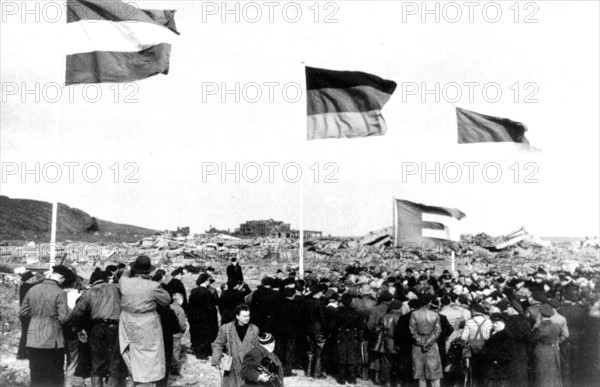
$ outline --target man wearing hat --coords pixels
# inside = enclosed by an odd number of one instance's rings
[[[164,378],[166,370],[163,335],[160,318],[156,310],[158,305],[167,307],[171,302],[171,297],[167,291],[162,288],[158,282],[152,281],[150,274],[155,269],[149,257],[143,255],[136,258],[129,268],[123,272],[118,284],[121,292],[121,312],[119,318],[119,344],[122,357],[134,382],[146,386],[154,386],[156,382]]]
[[[526,310],[525,315],[528,319],[532,328],[535,324],[537,320],[541,306],[547,300],[547,296],[543,291],[536,288],[536,289],[531,292],[531,296],[529,298],[529,302],[530,306]]]
[[[188,318],[190,325],[191,348],[198,359],[205,360],[211,355],[211,344],[217,336],[218,330],[218,315],[215,300],[208,288],[210,283],[210,275],[207,273],[201,273],[196,282],[198,286],[192,290],[189,300]]]
[[[275,325],[278,319],[278,315],[280,308],[280,304],[281,300],[279,292],[272,291],[272,287],[274,283],[274,279],[267,276],[262,279],[261,284],[255,291],[253,294],[250,306],[253,314],[253,318],[252,322],[262,331],[271,332],[275,332]]]
[[[317,379],[324,379],[323,370],[323,349],[325,345],[325,325],[324,304],[322,298],[327,289],[326,284],[317,284],[315,283],[310,286],[311,295],[305,300],[306,328],[308,346],[307,351],[308,361],[306,375]]]
[[[227,283],[230,284],[230,289],[236,285],[240,282],[243,282],[244,280],[242,269],[236,257],[232,257],[230,265],[226,269],[227,279],[228,277]]]
[[[92,387],[103,387],[103,377],[108,376],[107,387],[116,387],[124,378],[121,371],[122,363],[119,346],[119,319],[121,311],[121,297],[118,285],[110,282],[110,274],[106,271],[94,272],[90,288],[81,295],[72,313],[73,324],[79,331],[86,325],[88,317],[91,321],[91,330],[87,334],[90,347],[91,365],[91,381]]]
[[[568,291],[563,295],[564,299],[564,304],[558,309],[558,313],[566,318],[570,336],[560,347],[561,357],[561,366],[563,377],[563,382],[566,387],[573,386],[578,386],[583,384],[581,377],[585,371],[581,365],[585,363],[582,354],[585,352],[581,351],[584,344],[584,337],[586,326],[586,313],[579,303],[579,297],[575,291]]]
[[[244,356],[241,374],[246,386],[262,386],[283,387],[283,368],[279,358],[274,354],[275,342],[275,338],[271,333],[264,332],[259,334],[258,339],[258,343]]]
[[[483,368],[485,359],[480,354],[476,353],[478,347],[483,347],[477,343],[483,343],[489,339],[493,327],[493,323],[488,316],[488,313],[484,306],[478,303],[472,304],[471,312],[473,317],[466,321],[464,329],[460,338],[467,343],[471,349],[471,355],[470,362],[475,382],[483,382],[484,370]]]
[[[53,267],[49,277],[39,284],[32,287],[25,296],[21,306],[19,315],[30,319],[27,335],[26,346],[29,354],[31,386],[62,386],[64,382],[64,351],[65,343],[62,325],[68,321],[69,317],[66,293],[59,287],[66,279],[75,276],[66,266],[59,265]]]
[[[558,342],[560,334],[560,328],[549,319],[556,313],[550,305],[545,303],[540,308],[540,313],[542,320],[532,334],[531,340],[534,344],[533,357],[533,366],[535,377],[535,386],[541,387],[556,386],[562,386],[562,378],[560,364],[560,358]]]

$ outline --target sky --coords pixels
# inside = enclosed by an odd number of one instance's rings
[[[171,1],[135,1],[140,8],[176,9],[176,26],[181,33],[172,46],[170,73],[129,84],[58,87],[64,80],[65,12],[61,2],[26,2],[31,14],[24,13],[23,2],[3,1],[0,29],[2,94],[0,148],[3,196],[61,202],[105,220],[163,230],[189,225],[193,234],[214,227],[233,230],[246,220],[271,218],[333,235],[356,236],[393,224],[392,198],[461,209],[468,216],[461,221],[465,233],[505,234],[523,226],[539,236],[590,236],[599,234],[600,161],[599,116],[599,3],[586,1],[479,2],[471,9],[462,2],[427,2],[428,15],[420,2],[368,1],[302,2],[226,2],[232,13],[226,14],[221,2]],[[396,82],[399,86],[382,111],[389,129],[382,137],[306,141],[306,110],[304,66],[368,72]],[[531,147],[513,143],[457,144],[455,107],[525,123]],[[303,177],[296,180],[298,165]]]

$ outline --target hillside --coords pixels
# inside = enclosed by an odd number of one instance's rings
[[[158,231],[145,228],[111,222],[95,218],[81,210],[58,203],[58,218],[57,241],[73,240],[95,242],[105,241],[109,242],[126,241],[131,242],[153,234]],[[0,196],[0,240],[29,240],[46,242],[50,240],[52,207],[51,203],[41,201],[25,199],[12,199],[6,196]]]

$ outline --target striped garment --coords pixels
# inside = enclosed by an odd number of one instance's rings
[[[480,335],[485,340],[489,339],[493,327],[493,323],[487,316],[477,315],[471,319],[466,321],[465,327],[462,334],[461,338],[466,341],[469,342],[475,339],[479,326],[481,326]]]

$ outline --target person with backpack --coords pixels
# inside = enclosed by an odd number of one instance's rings
[[[465,328],[460,338],[466,342],[469,350],[469,358],[468,365],[473,380],[476,384],[483,381],[483,367],[484,361],[481,354],[486,341],[490,337],[493,325],[492,321],[488,318],[486,309],[480,304],[472,304],[471,312],[473,317],[465,322]]]

